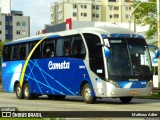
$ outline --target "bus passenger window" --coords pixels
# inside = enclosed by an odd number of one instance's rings
[[[70,56],[70,47],[69,46],[65,46],[64,49],[64,55],[66,56]]]
[[[45,50],[45,55],[43,56],[48,58],[49,57],[54,57],[54,51],[51,49],[49,45],[48,45]]]
[[[69,38],[64,38],[64,56],[70,57],[68,56],[72,55],[70,53],[70,38],[68,37]]]
[[[18,60],[18,45],[14,45],[16,46],[12,46],[12,60]]]
[[[82,39],[81,36],[75,36],[73,40],[72,41],[72,56],[76,58],[84,59],[86,54],[86,52],[84,44]]]
[[[56,56],[55,55],[55,40],[51,39],[52,40],[46,40],[43,45],[42,50],[43,54],[43,58],[48,58]]]
[[[4,46],[3,51],[3,61],[10,61],[11,59],[11,46]]]
[[[21,44],[20,47],[19,53],[20,57],[20,60],[22,60],[26,59],[28,52],[26,51],[28,51],[27,47],[28,49],[28,44],[26,42],[25,44]]]
[[[20,58],[21,60],[26,59],[26,50],[23,46],[20,50]]]
[[[73,49],[73,56],[76,58],[80,58],[80,53],[81,49],[80,46],[74,46]]]
[[[31,59],[35,59],[43,57],[41,55],[40,49],[40,45],[38,46],[37,47],[34,51],[31,57]],[[30,50],[28,51],[32,52],[31,51],[37,43],[37,42],[33,43],[30,43]]]
[[[63,48],[64,44],[64,39],[60,38],[62,39],[58,39],[57,41],[56,48],[56,55],[57,57],[61,57],[64,56],[64,48],[63,50],[64,46]]]

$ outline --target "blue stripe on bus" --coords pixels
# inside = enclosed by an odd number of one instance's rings
[[[31,76],[31,72],[35,80],[36,78],[33,73],[32,71],[34,67],[33,65],[32,69],[28,63],[28,67],[31,69],[29,75],[30,76]],[[40,88],[39,84],[36,82],[41,94],[42,94],[42,90]],[[28,80],[28,78],[30,77],[27,77],[27,82]]]
[[[42,84],[42,85],[47,87],[55,91],[60,94],[61,92],[49,86],[48,86],[45,84],[39,81],[38,80],[31,77],[27,75],[24,75],[27,77],[32,80],[36,81],[38,83]]]
[[[37,63],[37,60],[35,60],[35,62],[38,67],[40,71],[40,72],[47,83],[50,87],[51,87],[49,83],[47,81],[43,73],[40,69],[40,68]],[[54,91],[52,90],[53,95],[54,93]]]
[[[146,87],[148,83],[148,81],[146,80],[133,81],[133,82],[126,80],[125,82],[124,80],[119,82],[118,83],[121,89],[122,88],[146,88]]]

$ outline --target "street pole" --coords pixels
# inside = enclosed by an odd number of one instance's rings
[[[158,33],[157,31],[158,35],[158,48],[160,48],[160,0],[157,0],[157,29]],[[160,88],[160,59],[158,59],[158,88]]]

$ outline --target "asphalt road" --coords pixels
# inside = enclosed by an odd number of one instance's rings
[[[74,97],[70,96],[65,98],[65,100],[49,100],[47,96],[42,96],[37,99],[32,100],[28,100],[22,99],[21,100],[17,99],[15,93],[0,93],[0,107],[16,107],[21,111],[31,111],[29,110],[36,111],[78,111],[121,111],[160,111],[160,100],[148,99],[139,99],[133,98],[133,100],[128,104],[122,104],[118,98],[113,98],[115,99],[109,98],[97,99],[97,103],[95,104],[87,104],[84,102],[83,101],[82,97]]]
[[[119,99],[115,98],[115,99],[110,98],[98,99],[96,104],[87,104],[84,102],[83,101],[82,97],[75,97],[69,96],[64,99],[66,100],[49,100],[47,96],[42,96],[37,99],[32,100],[28,100],[22,99],[21,100],[17,99],[15,93],[0,93],[0,107],[14,107],[18,108],[19,111],[160,111],[160,100],[148,99],[139,99],[133,98],[132,102],[128,104],[122,104]],[[156,120],[160,120],[160,117],[159,119]]]

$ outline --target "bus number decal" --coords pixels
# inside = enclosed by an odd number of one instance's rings
[[[80,64],[79,69],[85,69],[85,66],[81,65]]]
[[[61,63],[54,63],[51,61],[49,61],[48,66],[49,70],[60,69],[70,69],[70,62],[67,62],[65,61]]]

